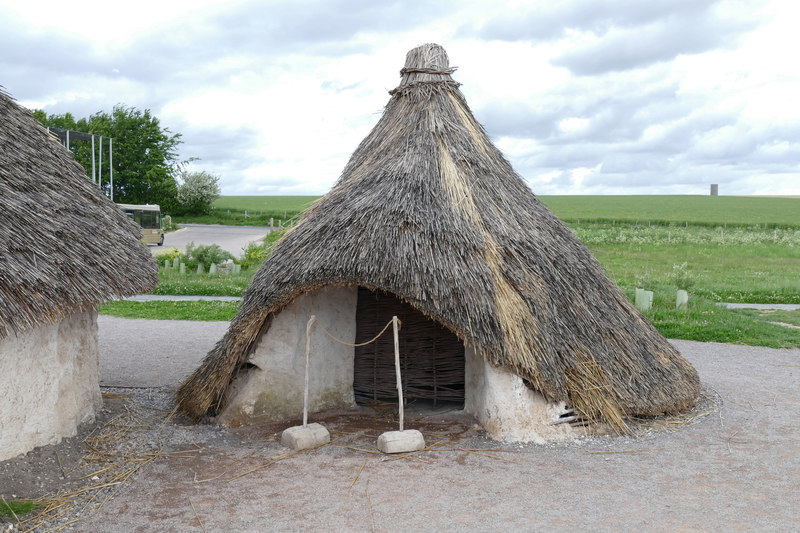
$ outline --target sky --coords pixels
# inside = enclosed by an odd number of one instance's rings
[[[719,184],[720,195],[800,195],[800,62],[795,57],[800,45],[800,3],[795,0],[459,0],[455,1],[305,0],[234,1],[228,0],[145,0],[121,4],[100,1],[0,0],[0,85],[24,107],[83,118],[122,105],[152,112],[171,133],[181,133],[180,160],[191,160],[186,169],[216,174],[224,195],[320,195],[336,182],[350,155],[377,122],[399,79],[407,50],[429,41],[444,45],[473,114],[535,194],[709,194],[710,183]]]

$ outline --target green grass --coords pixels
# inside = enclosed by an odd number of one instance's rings
[[[650,286],[654,293],[653,309],[643,312],[658,331],[667,338],[698,341],[740,344],[781,348],[800,347],[800,335],[797,330],[769,323],[765,320],[757,320],[738,309],[728,309],[704,298],[690,295],[688,310],[684,311],[675,309],[675,289],[666,285]],[[633,299],[633,290],[627,290],[628,297]]]
[[[692,294],[717,302],[780,303],[800,303],[800,281],[797,275],[800,270],[800,230],[764,230],[758,227],[733,229],[694,227],[684,228],[580,223],[570,225],[577,237],[585,243],[617,284],[626,289],[667,282],[675,283],[676,267],[685,264],[684,269],[693,282],[688,289]]]
[[[155,301],[145,302],[123,301],[113,301],[100,306],[98,312],[101,314],[126,318],[158,320],[224,321],[230,321],[238,311],[242,302],[236,301]]]
[[[734,311],[738,314],[752,318],[762,322],[773,323],[780,323],[792,325],[800,327],[800,310],[767,310],[745,309],[735,309]],[[800,335],[800,331],[795,330],[795,335]]]
[[[29,499],[7,501],[4,499],[0,501],[0,516],[11,517],[19,517],[31,512],[39,507],[41,505],[33,500],[27,500]]]
[[[287,216],[301,212],[308,208],[320,196],[222,196],[213,203],[215,210],[248,211],[249,214],[255,215],[260,212],[271,212],[283,216],[285,211]]]
[[[665,223],[697,225],[762,225],[800,228],[800,198],[781,197],[692,196],[686,195],[654,196],[539,196],[540,200],[560,218],[566,221],[615,221]]]
[[[152,294],[165,295],[196,295],[219,296],[242,296],[257,268],[247,269],[238,274],[227,274],[217,273],[213,274],[189,272],[182,274],[176,269],[168,269],[160,268],[159,273],[159,284]]]

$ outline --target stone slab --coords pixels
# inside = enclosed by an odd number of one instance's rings
[[[387,454],[411,452],[421,450],[425,448],[425,443],[424,438],[420,431],[411,429],[413,430],[395,431],[386,432],[380,435],[377,441],[377,446],[380,451]]]
[[[281,438],[281,444],[286,447],[296,450],[300,450],[317,446],[330,442],[330,436],[328,430],[320,424],[313,423],[306,426],[297,426],[291,427],[283,431]]]

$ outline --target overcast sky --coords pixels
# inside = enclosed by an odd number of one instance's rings
[[[445,47],[472,112],[536,194],[708,194],[709,184],[718,182],[721,194],[800,195],[800,35],[800,3],[795,0],[590,0],[482,1],[278,0],[274,1],[148,0],[120,4],[103,0],[78,1],[0,0],[0,84],[24,107],[84,117],[120,104],[150,110],[170,131],[182,134],[181,159],[200,158],[189,168],[218,174],[223,194],[323,194],[334,184],[350,155],[378,119],[398,79],[408,49],[433,41]]]

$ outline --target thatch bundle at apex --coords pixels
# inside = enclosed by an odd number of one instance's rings
[[[148,250],[139,240],[140,229],[89,180],[85,172],[64,146],[8,95],[0,89],[0,386],[5,400],[0,415],[0,460],[75,434],[78,424],[93,419],[100,402],[96,313],[97,305],[114,298],[150,291],[157,285],[157,267]]]
[[[439,45],[425,45],[410,51],[398,85],[377,125],[355,151],[334,188],[310,208],[283,239],[255,277],[229,330],[178,392],[179,407],[195,418],[219,414],[228,424],[297,414],[297,389],[287,381],[294,380],[305,341],[305,321],[311,313],[341,340],[362,341],[374,335],[399,309],[408,316],[404,329],[407,365],[429,366],[417,373],[428,378],[419,388],[428,390],[437,364],[424,363],[444,345],[460,344],[456,361],[438,369],[461,383],[446,383],[448,391],[461,388],[465,406],[497,437],[528,441],[528,426],[545,427],[556,403],[576,410],[586,419],[621,426],[626,415],[654,415],[679,411],[693,404],[700,390],[696,372],[639,313],[570,230],[537,199],[490,140],[472,114],[451,73],[446,53]],[[340,381],[320,383],[317,408],[353,403],[353,388],[378,398],[374,385],[384,378],[373,375],[369,383],[359,383],[359,367],[379,368],[382,356],[332,344],[320,331],[315,363],[326,367],[318,372],[342,375]],[[534,421],[521,419],[532,415],[538,397],[548,415]],[[527,405],[508,406],[528,394]],[[504,389],[514,389],[513,399],[503,398]],[[379,301],[376,311],[361,311]],[[424,342],[414,337],[425,328]],[[357,383],[353,382],[354,357]]]

